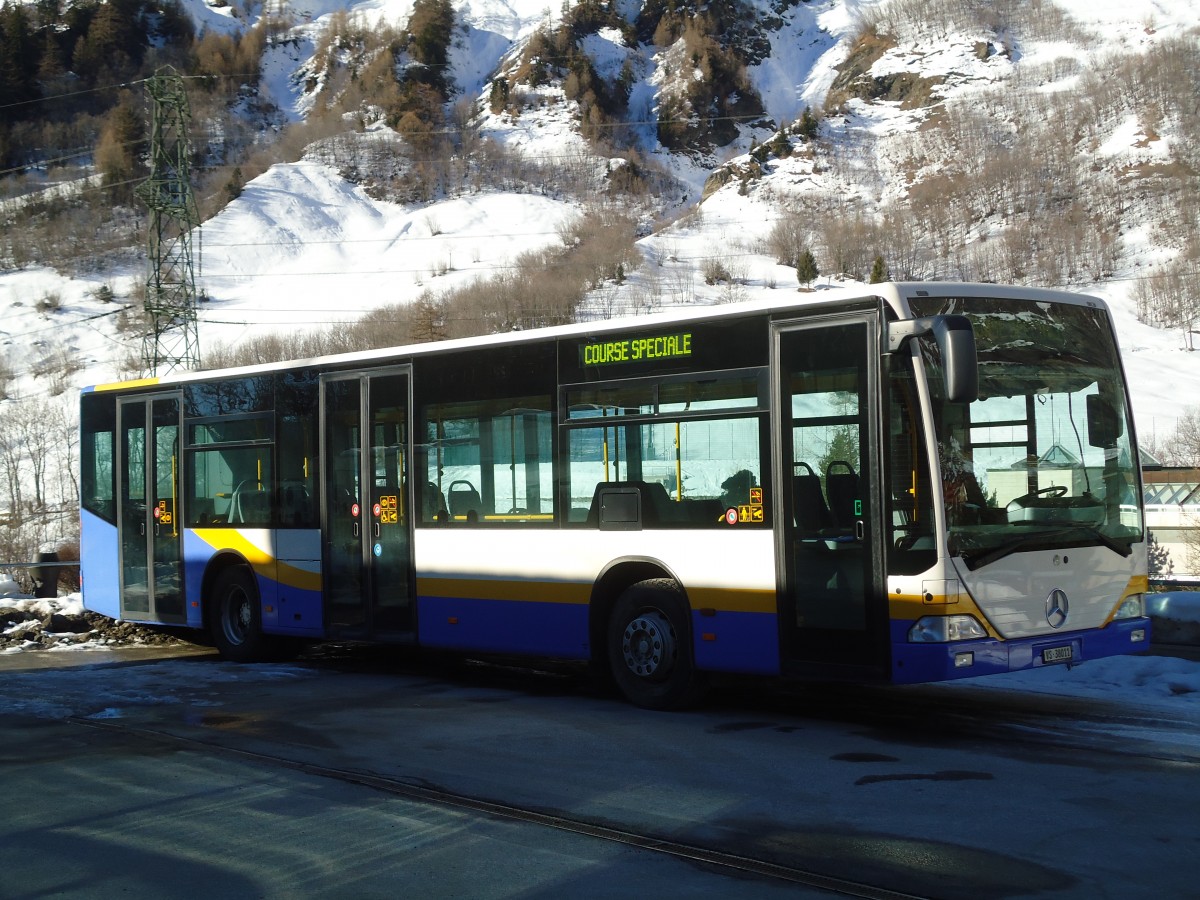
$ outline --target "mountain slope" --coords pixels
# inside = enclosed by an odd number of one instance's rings
[[[327,139],[300,163],[274,166],[201,229],[201,347],[236,343],[274,328],[318,327],[390,303],[410,303],[510,271],[522,253],[561,244],[563,230],[608,193],[615,172],[659,170],[657,194],[637,200],[642,265],[595,284],[584,307],[588,315],[638,313],[676,304],[723,303],[796,288],[799,252],[810,250],[823,274],[811,285],[866,279],[877,256],[897,278],[960,278],[1068,286],[1103,295],[1115,309],[1142,433],[1166,433],[1200,383],[1200,359],[1186,351],[1181,327],[1155,328],[1136,320],[1149,277],[1194,259],[1196,123],[1177,104],[1197,83],[1186,56],[1196,45],[1196,19],[1185,0],[1138,5],[1070,0],[1038,4],[839,0],[728,3],[721,14],[743,23],[746,47],[732,47],[660,5],[633,2],[549,10],[541,3],[472,1],[455,4],[455,30],[445,75],[470,116],[447,119],[465,171],[475,162],[466,140],[493,141],[545,173],[571,171],[582,187],[568,191],[527,177],[517,192],[463,179],[454,190],[389,202],[367,182],[378,160],[370,151],[395,139],[383,118],[365,115],[353,140]],[[23,394],[48,391],[49,383],[17,348],[23,342],[68,353],[78,369],[69,380],[96,382],[117,376],[120,353],[138,350],[103,288],[121,297],[142,273],[128,270],[91,278],[63,279],[48,271],[0,274],[0,307],[8,308],[9,356]],[[336,15],[403,27],[414,7],[406,0],[354,3],[316,0],[289,6],[295,25],[269,48],[259,92],[299,122],[318,106],[329,68],[315,69],[313,56]],[[187,7],[200,28],[237,29],[247,19],[188,0]],[[745,89],[693,90],[741,61]],[[358,186],[338,178],[349,156],[359,157]],[[589,117],[618,86],[627,99]],[[530,47],[557,47],[571,58],[531,55]],[[683,147],[670,138],[675,125],[691,136]]]

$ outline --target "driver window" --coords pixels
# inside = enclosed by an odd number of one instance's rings
[[[934,531],[933,495],[929,461],[922,430],[917,415],[918,403],[911,366],[896,366],[891,377],[888,453],[888,468],[892,534],[889,570],[898,574],[917,574],[926,570],[936,562]]]

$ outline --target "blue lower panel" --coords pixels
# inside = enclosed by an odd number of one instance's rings
[[[1043,650],[1070,646],[1072,664],[1106,657],[1148,651],[1151,636],[1149,618],[1116,621],[1102,629],[1040,636],[1035,638],[1004,641],[992,640],[966,641],[944,644],[907,642],[907,633],[913,622],[892,621],[892,680],[896,683],[914,683],[931,682],[1016,671],[1060,664],[1043,662]],[[965,652],[973,654],[970,666],[955,666],[955,657]],[[1140,641],[1133,641],[1133,634],[1139,630],[1143,636]]]
[[[269,589],[276,591],[277,603],[263,610],[263,627],[265,632],[269,633],[303,637],[320,637],[324,635],[323,614],[323,592],[302,589],[282,584],[276,585],[272,583]],[[267,580],[258,575],[260,590]]]
[[[422,596],[418,600],[418,633],[421,646],[570,659],[587,659],[590,655],[587,605],[525,601],[489,600]],[[776,675],[779,671],[779,640],[775,615],[720,611],[714,617],[693,613],[696,665],[703,670]]]
[[[588,606],[580,604],[546,603],[527,601],[489,600],[422,596],[418,598],[418,642],[424,646],[498,653],[541,656],[565,659],[587,659],[589,655],[588,630]]]
[[[778,619],[775,614],[719,611],[712,616],[693,611],[692,624],[695,641],[695,659],[697,667],[704,670],[759,674],[777,674],[780,670]]]
[[[203,610],[200,602],[202,582],[208,564],[215,552],[212,547],[195,535],[193,529],[185,528],[183,532],[183,554],[185,597],[187,605],[187,623],[190,627],[203,628]]]
[[[120,618],[120,549],[117,527],[86,510],[81,510],[81,554],[80,558],[83,602],[86,609],[114,619]]]

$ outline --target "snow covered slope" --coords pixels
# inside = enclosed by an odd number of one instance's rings
[[[201,229],[199,285],[210,299],[200,309],[200,347],[232,343],[272,329],[296,329],[352,318],[380,304],[410,301],[424,291],[449,289],[503,270],[521,253],[556,243],[560,227],[582,213],[579,203],[539,195],[483,192],[411,206],[377,201],[316,161],[275,167],[247,185],[241,196]],[[886,100],[852,102],[822,125],[822,138],[840,148],[835,162],[819,153],[771,159],[753,184],[733,180],[700,202],[701,188],[716,162],[749,165],[751,140],[770,137],[770,130],[746,128],[720,155],[669,155],[655,142],[653,123],[665,52],[647,45],[624,49],[601,37],[589,45],[598,68],[630,53],[639,60],[638,79],[631,92],[630,117],[645,116],[643,151],[681,179],[681,208],[695,210],[638,242],[644,264],[624,281],[598,289],[589,307],[595,315],[685,304],[723,303],[797,289],[796,273],[765,251],[764,240],[784,208],[798,197],[816,194],[853,200],[879,220],[906,203],[913,179],[895,148],[919,140],[931,111]],[[879,58],[870,71],[883,79],[899,71],[940,79],[942,96],[971,102],[977,91],[1017,83],[1032,66],[1064,59],[1062,79],[1039,86],[1040,91],[1067,90],[1082,71],[1195,29],[1200,21],[1189,0],[1155,0],[1139,4],[1092,0],[1046,0],[1073,25],[1069,31],[1026,37],[1010,52],[979,58],[966,34],[939,19],[946,2],[929,2],[930,21]],[[8,364],[19,377],[20,396],[52,391],[42,359],[64,354],[73,360],[75,384],[102,382],[118,376],[120,357],[140,350],[137,337],[119,330],[120,315],[104,288],[121,295],[144,275],[136,270],[74,280],[46,270],[0,274],[0,305]],[[886,16],[898,0],[814,0],[789,6],[760,0],[760,19],[771,20],[770,55],[750,68],[750,77],[775,125],[794,120],[808,107],[820,110],[865,16]],[[1097,283],[1080,283],[1079,289],[1104,296],[1115,310],[1141,432],[1166,435],[1185,404],[1200,402],[1200,355],[1183,351],[1180,334],[1137,323],[1131,294],[1137,279],[1178,250],[1161,244],[1149,224],[1133,222],[1125,234],[1118,268]],[[465,0],[456,4],[458,26],[450,64],[462,96],[484,98],[491,75],[535,30],[562,13],[534,0]],[[327,16],[346,8],[369,21],[406,22],[412,0],[308,0],[288,5],[296,20],[292,41],[272,50],[260,89],[294,119],[305,116],[308,102],[297,77]],[[483,133],[533,153],[584,152],[570,103],[549,104],[520,117],[482,116]],[[1150,142],[1137,120],[1107,123],[1096,156],[1116,168],[1168,150],[1172,133]],[[230,10],[186,0],[200,28],[233,29],[242,25]],[[718,262],[731,276],[707,285],[703,272]],[[617,4],[630,21],[640,8],[636,0]],[[1003,44],[1004,34],[976,36]],[[872,158],[855,160],[856,146]]]

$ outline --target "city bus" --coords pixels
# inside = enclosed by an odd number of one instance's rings
[[[476,654],[578,662],[600,671],[638,706],[667,709],[695,702],[712,673],[913,683],[1080,663],[1148,647],[1146,535],[1133,419],[1112,319],[1101,299],[1058,291],[949,283],[892,283],[666,313],[89,387],[81,393],[81,563],[85,607],[116,619],[204,630],[226,658],[266,660],[305,640],[388,642]]]

